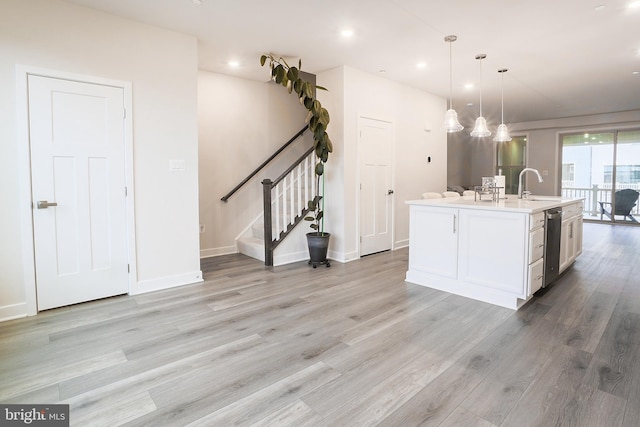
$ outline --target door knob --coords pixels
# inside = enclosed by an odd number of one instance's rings
[[[390,189],[389,191],[388,189],[388,195],[394,194],[394,191]]]
[[[49,202],[45,200],[43,201],[37,201],[37,208],[40,209],[46,209],[49,207],[53,207],[57,206],[57,203],[55,202]]]

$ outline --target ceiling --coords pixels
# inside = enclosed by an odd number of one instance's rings
[[[345,65],[449,99],[450,87],[449,44],[444,41],[445,36],[453,34],[459,38],[452,45],[452,76],[453,106],[458,112],[461,122],[470,129],[478,112],[481,86],[483,114],[493,128],[500,122],[501,77],[504,90],[504,123],[510,123],[640,109],[640,30],[640,2],[632,0],[451,0],[445,1],[405,0],[320,0],[202,0],[199,6],[192,0],[67,0],[74,3],[157,26],[193,35],[199,40],[199,69],[266,82],[269,72],[259,65],[260,54],[269,53],[302,62],[304,71],[315,73]],[[482,52],[488,56],[482,62],[482,83],[480,87],[480,62],[474,57]],[[342,38],[341,31],[348,28],[354,31],[353,37]],[[237,61],[238,67],[232,68],[228,61]],[[501,67],[509,70],[503,75],[497,72]]]

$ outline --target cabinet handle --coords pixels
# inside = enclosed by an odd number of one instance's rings
[[[541,244],[537,246],[537,248],[541,248],[544,247],[544,244]]]
[[[453,234],[457,233],[456,232],[456,214],[454,214],[453,217]]]
[[[573,237],[573,222],[568,225],[570,225],[570,229],[569,238],[572,239]]]

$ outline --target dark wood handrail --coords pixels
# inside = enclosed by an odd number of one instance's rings
[[[304,125],[306,126],[299,131],[288,141],[275,152],[266,160],[259,166],[237,185],[227,194],[221,198],[221,201],[227,202],[229,198],[257,174],[270,162],[299,137],[308,129],[308,125]]]

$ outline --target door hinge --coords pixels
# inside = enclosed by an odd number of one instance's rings
[[[127,272],[130,273],[130,264],[127,264]]]
[[[123,119],[126,119],[126,110],[127,109],[123,108]]]
[[[128,187],[125,186],[124,191],[125,189],[124,193],[126,194],[124,194],[126,198],[128,195]]]

